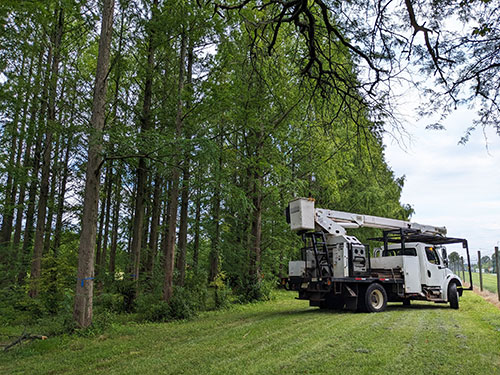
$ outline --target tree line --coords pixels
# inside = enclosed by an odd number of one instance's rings
[[[291,197],[312,196],[324,207],[405,219],[412,213],[411,207],[399,204],[404,178],[396,178],[384,160],[381,123],[374,120],[357,87],[356,69],[350,51],[341,44],[329,43],[329,56],[316,56],[325,65],[333,55],[344,76],[333,85],[321,85],[316,76],[302,73],[310,51],[301,41],[301,32],[292,24],[283,24],[278,35],[271,29],[261,31],[256,40],[256,25],[249,21],[266,11],[247,7],[224,18],[214,15],[214,8],[187,2],[107,0],[100,2],[52,1],[10,2],[0,10],[2,29],[0,36],[0,123],[1,127],[0,188],[0,287],[20,290],[34,300],[43,299],[55,313],[68,292],[74,300],[73,316],[83,328],[92,323],[93,296],[113,289],[116,282],[128,283],[126,294],[132,303],[140,295],[153,294],[166,303],[194,284],[213,285],[222,282],[245,294],[286,275],[288,261],[298,252],[298,239],[289,232],[283,211]],[[273,41],[270,54],[263,40]]]

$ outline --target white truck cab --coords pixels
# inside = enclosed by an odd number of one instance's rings
[[[402,272],[404,276],[404,282],[405,294],[409,295],[416,294],[428,300],[439,302],[448,302],[448,289],[450,282],[454,282],[458,286],[462,286],[462,282],[459,276],[455,275],[448,267],[445,247],[417,242],[406,243],[403,251],[401,244],[394,244],[388,245],[387,251],[382,248],[374,249],[373,259],[371,257],[371,265],[372,269],[391,269],[397,272]]]

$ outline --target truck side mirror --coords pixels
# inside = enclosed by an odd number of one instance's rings
[[[445,266],[448,267],[449,263],[447,256],[447,253],[446,248],[443,248],[442,251],[442,258]]]

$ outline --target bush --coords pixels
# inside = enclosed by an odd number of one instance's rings
[[[203,272],[198,272],[196,273],[188,273],[185,283],[184,292],[189,294],[189,297],[195,305],[195,309],[199,311],[206,309],[207,300],[208,296],[208,289],[206,283],[207,278],[207,274]]]
[[[231,289],[228,285],[227,278],[225,272],[221,271],[217,275],[215,279],[211,284],[214,288],[214,298],[215,308],[218,309],[226,308],[229,304],[229,298],[231,293]]]
[[[111,312],[120,313],[125,312],[124,296],[121,294],[103,293],[95,297],[95,306],[99,309]]]
[[[197,314],[198,308],[197,304],[198,300],[198,296],[194,293],[187,289],[182,287],[175,287],[173,295],[169,302],[169,315],[171,319],[188,319],[193,317]]]
[[[135,296],[136,291],[135,290],[135,280],[122,280],[116,283],[117,289],[122,297],[123,305],[122,311],[129,313],[136,311],[136,304],[137,302]]]
[[[117,316],[111,312],[106,310],[104,310],[97,313],[93,315],[92,323],[89,327],[85,328],[76,329],[75,332],[79,335],[85,337],[91,337],[102,334],[105,330],[109,328]]]
[[[162,322],[167,321],[192,318],[196,315],[199,309],[199,302],[200,298],[198,294],[193,292],[186,288],[182,287],[174,287],[174,292],[172,297],[168,303],[162,301],[160,293],[144,295],[137,298],[136,303],[137,311],[141,319],[148,321]]]
[[[241,303],[247,303],[259,301],[266,301],[271,299],[271,292],[273,289],[274,283],[271,281],[262,280],[261,278],[255,275],[254,275],[241,278],[236,289],[237,297],[237,301]]]

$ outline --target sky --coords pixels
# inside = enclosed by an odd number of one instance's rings
[[[428,119],[409,121],[404,125],[407,136],[403,139],[388,135],[384,137],[386,161],[397,176],[406,175],[401,202],[412,205],[416,213],[410,219],[416,223],[447,227],[449,237],[467,238],[471,255],[471,263],[477,262],[477,250],[481,250],[481,256],[492,254],[495,246],[500,246],[500,138],[491,128],[484,131],[479,129],[472,133],[469,141],[464,145],[458,144],[475,115],[474,111],[462,108],[452,114],[442,123],[447,130],[426,130],[424,126],[433,122]],[[460,246],[448,246],[448,252],[455,251],[465,255]]]

